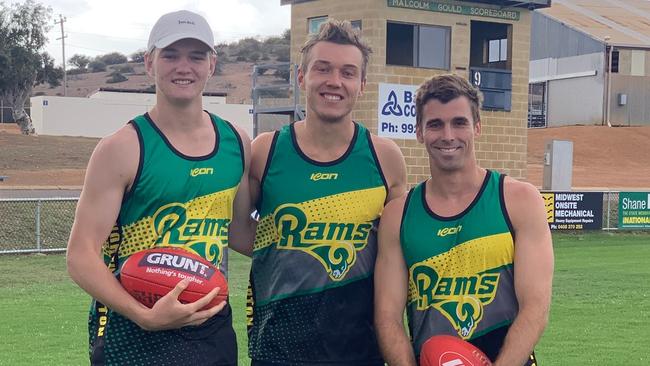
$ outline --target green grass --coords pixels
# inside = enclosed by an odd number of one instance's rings
[[[650,234],[618,233],[554,235],[556,263],[553,301],[549,325],[536,351],[541,365],[615,365],[619,364],[642,365],[650,361],[648,342],[650,335]],[[70,281],[65,272],[65,258],[61,255],[24,255],[20,256],[0,256],[0,361],[0,365],[88,365],[86,321],[90,298]],[[234,252],[230,259],[230,290],[240,354],[240,365],[248,365],[245,319],[245,297],[250,261]]]
[[[60,254],[54,255],[0,255],[0,365],[88,365],[87,317],[90,304],[90,297],[70,280],[65,269],[65,257]],[[236,253],[230,252],[230,299],[233,310],[233,322],[238,337],[239,357],[239,365],[248,365],[245,313],[246,293],[250,264],[249,259]]]
[[[553,299],[549,324],[536,352],[541,365],[642,365],[650,363],[650,349],[648,341],[650,335],[650,234],[618,233],[599,233],[586,235],[576,234],[554,235],[555,257],[555,269]]]

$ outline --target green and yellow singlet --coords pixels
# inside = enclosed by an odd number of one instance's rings
[[[499,352],[505,336],[518,311],[518,305],[514,289],[514,233],[505,206],[503,195],[503,181],[505,176],[493,171],[487,171],[483,184],[473,202],[462,212],[452,217],[440,217],[426,203],[426,182],[421,183],[410,191],[405,203],[400,232],[401,245],[408,270],[409,287],[408,292],[407,316],[415,353],[419,355],[422,344],[432,335],[443,334],[454,335],[469,341],[481,349],[493,360]]]
[[[308,364],[364,365],[382,363],[377,343],[373,323],[373,274],[376,255],[376,238],[374,225],[383,209],[387,194],[387,186],[367,129],[356,122],[354,136],[346,153],[337,160],[325,163],[312,160],[301,151],[297,143],[293,124],[285,127],[274,136],[261,185],[261,198],[257,205],[260,218],[254,247],[252,269],[252,284],[254,299],[253,323],[249,333],[250,356],[254,361],[295,365]]]
[[[136,117],[130,122],[137,132],[140,146],[139,166],[132,188],[124,197],[116,224],[103,247],[104,260],[107,266],[118,276],[120,267],[129,256],[139,251],[155,247],[178,247],[196,253],[208,260],[227,275],[227,263],[228,227],[233,215],[233,203],[244,169],[243,147],[239,135],[229,123],[211,114],[216,137],[213,152],[200,157],[187,156],[176,150],[147,114]],[[121,365],[226,364],[236,363],[236,346],[229,307],[200,327],[189,327],[169,331],[147,332],[128,319],[94,301],[89,320],[91,362],[96,364]],[[223,352],[215,352],[213,347],[202,348],[197,340],[208,339],[220,331],[218,336]]]

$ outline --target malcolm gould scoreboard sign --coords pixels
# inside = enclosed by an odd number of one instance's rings
[[[494,18],[518,21],[520,18],[520,11],[480,6],[473,6],[463,5],[447,2],[420,0],[388,0],[387,5],[390,7],[394,7],[428,11],[464,15],[473,16]]]
[[[650,192],[620,192],[619,197],[619,229],[650,229]]]
[[[598,230],[602,229],[603,192],[541,192],[542,196],[545,202],[547,217],[550,229],[555,230]]]

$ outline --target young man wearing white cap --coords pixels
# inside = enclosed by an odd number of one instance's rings
[[[191,251],[207,259],[223,272],[227,271],[228,224],[239,219],[246,220],[249,204],[247,176],[250,139],[244,132],[218,117],[202,110],[202,92],[216,65],[213,34],[205,19],[189,10],[162,15],[151,31],[145,63],[148,74],[156,80],[156,103],[148,113],[138,116],[116,132],[100,141],[91,157],[68,246],[68,270],[73,280],[94,298],[89,317],[90,364],[149,365],[232,365],[237,363],[237,351],[230,307],[226,302],[207,310],[201,310],[218,293],[216,289],[195,303],[183,304],[176,299],[188,284],[187,280],[182,281],[150,309],[139,303],[124,290],[118,280],[121,265],[131,254],[154,247],[176,247]]]

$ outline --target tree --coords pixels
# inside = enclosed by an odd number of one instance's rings
[[[89,66],[91,72],[95,73],[96,72],[102,72],[106,71],[107,67],[107,65],[103,62],[99,60],[96,59],[96,60],[90,62],[88,66]]]
[[[68,60],[68,64],[82,70],[86,69],[86,68],[91,61],[91,58],[87,56],[83,55],[75,54]]]
[[[140,50],[133,53],[129,56],[131,62],[139,63],[143,63],[144,61],[144,56],[145,52],[144,50]]]
[[[25,103],[31,94],[34,85],[46,82],[54,86],[58,85],[63,75],[62,71],[55,68],[51,57],[45,53],[41,53],[47,41],[46,34],[50,27],[52,9],[32,0],[28,0],[23,3],[13,4],[8,6],[0,1],[0,97],[12,107],[14,120],[19,124],[22,133],[31,135],[34,131],[31,119],[24,110]]]
[[[95,59],[99,61],[100,61],[107,65],[109,65],[122,64],[127,62],[127,57],[122,54],[118,52],[114,52],[99,56]]]

